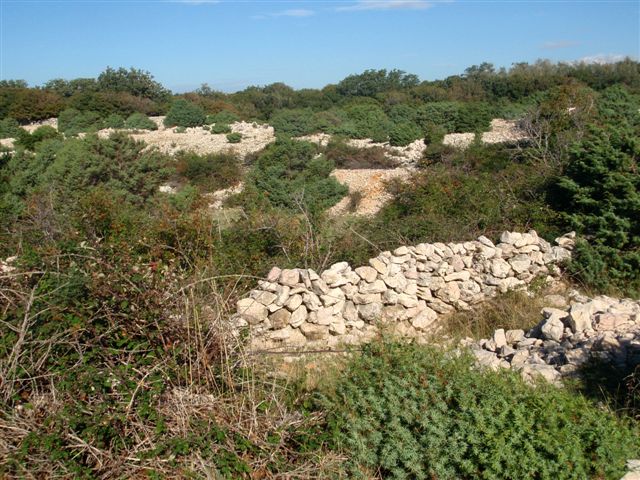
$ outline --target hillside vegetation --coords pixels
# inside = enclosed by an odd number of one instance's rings
[[[640,457],[638,408],[624,408],[594,385],[588,390],[527,385],[511,374],[470,371],[468,360],[416,345],[380,342],[318,371],[308,370],[308,378],[246,352],[242,336],[228,336],[231,306],[274,266],[322,269],[339,260],[361,265],[381,251],[419,242],[466,241],[482,235],[495,239],[502,230],[535,230],[548,240],[574,229],[578,239],[566,278],[579,289],[637,298],[640,294],[640,63],[627,60],[610,65],[518,64],[504,71],[485,63],[443,80],[424,82],[401,71],[366,71],[319,90],[295,90],[281,83],[225,95],[204,85],[195,92],[174,96],[143,70],[108,69],[96,79],[54,80],[34,89],[19,81],[0,81],[0,137],[16,139],[15,148],[0,150],[0,397],[0,475],[9,478],[532,478],[619,478],[625,471],[625,460]],[[325,212],[348,193],[329,173],[337,166],[391,167],[382,156],[348,148],[343,139],[369,138],[399,146],[423,138],[427,149],[409,178],[390,183],[391,200],[373,218],[331,217]],[[274,125],[278,140],[241,160],[230,154],[162,153],[118,130],[105,139],[94,132],[105,127],[141,130],[157,126],[146,117],[166,113],[165,124],[181,129],[203,124],[224,135],[236,119]],[[477,142],[462,151],[441,144],[445,132],[484,132],[495,117],[518,119],[529,138],[525,142],[487,145]],[[210,193],[242,183],[245,189],[225,200],[222,211],[208,209]],[[628,405],[640,405],[637,373],[618,386]],[[290,138],[320,131],[335,136],[325,147]],[[29,134],[22,125],[58,116],[58,130],[44,125]]]

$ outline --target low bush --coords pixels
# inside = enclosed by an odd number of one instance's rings
[[[255,188],[259,196],[270,205],[299,213],[302,207],[313,214],[319,213],[337,203],[348,191],[347,187],[338,183],[330,174],[334,167],[334,163],[324,157],[316,157],[317,147],[311,143],[288,139],[280,138],[274,143],[269,145],[256,159],[252,170],[249,175],[249,184]],[[255,199],[251,199],[251,203],[255,203]],[[248,189],[245,195],[250,194]]]
[[[129,129],[144,130],[157,130],[158,128],[157,124],[147,116],[141,113],[134,113],[129,116],[125,122],[125,128]]]
[[[516,373],[481,371],[472,368],[472,357],[455,358],[436,349],[404,344],[373,344],[363,347],[362,355],[354,356],[332,388],[325,386],[318,402],[320,408],[328,413],[328,422],[335,448],[348,455],[346,470],[349,478],[368,478],[372,475],[390,479],[434,479],[482,478],[554,479],[618,478],[625,472],[625,463],[628,458],[635,458],[640,450],[639,426],[619,419],[567,390],[543,384],[533,387],[524,383]]]
[[[199,106],[184,99],[177,99],[172,104],[164,120],[164,125],[167,127],[196,127],[204,124],[206,119],[205,111]]]
[[[233,132],[226,135],[226,138],[228,142],[233,144],[240,143],[242,139],[242,134],[237,132]]]
[[[227,134],[232,132],[231,128],[228,124],[220,123],[216,123],[210,127],[210,130],[212,134]]]
[[[397,163],[387,157],[384,149],[379,147],[365,148],[359,148],[348,145],[345,141],[333,138],[324,149],[325,157],[334,162],[336,168],[351,169],[388,169],[397,168]]]
[[[443,141],[446,134],[446,130],[441,126],[430,122],[425,126],[424,133],[424,141],[426,145],[441,144]]]
[[[6,118],[1,120],[0,121],[0,139],[9,138],[17,138],[21,128],[19,124],[15,119],[11,118]]]
[[[279,110],[272,115],[269,122],[274,128],[277,133],[296,137],[310,134],[319,130],[315,123],[315,119],[314,112],[310,109],[288,109],[286,110]]]
[[[227,154],[210,154],[202,156],[191,152],[186,153],[182,153],[177,156],[177,172],[205,191],[212,191],[226,188],[237,184],[241,179],[242,174],[239,162],[234,156]]]
[[[233,112],[227,110],[223,110],[215,114],[211,114],[206,116],[205,124],[212,124],[217,123],[228,124],[240,121],[240,117]]]
[[[48,125],[44,125],[39,127],[30,134],[25,130],[20,130],[16,144],[30,150],[34,150],[37,144],[45,140],[58,138],[61,136],[56,129]]]
[[[71,136],[79,133],[99,130],[102,126],[102,121],[98,113],[90,111],[82,112],[76,109],[70,108],[60,113],[58,120],[58,130],[61,132]]]
[[[389,131],[389,143],[394,146],[405,146],[420,138],[422,133],[419,127],[415,124],[406,122],[404,123],[397,124]]]
[[[105,118],[103,124],[104,128],[120,129],[125,127],[125,119],[121,115],[117,114],[111,114]]]

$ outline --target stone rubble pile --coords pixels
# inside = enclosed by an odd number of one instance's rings
[[[475,342],[470,339],[462,341],[462,345],[469,346],[476,358],[476,363],[493,369],[504,368],[520,371],[523,377],[528,380],[540,376],[551,382],[556,382],[562,378],[576,374],[581,366],[593,359],[604,361],[622,368],[634,367],[640,363],[640,301],[600,296],[590,299],[573,291],[569,306],[562,296],[552,295],[545,298],[550,305],[542,309],[542,321],[527,333],[522,330],[496,330],[491,338]]]
[[[531,231],[527,233],[504,232],[497,245],[484,236],[470,242],[421,244],[414,246],[402,246],[391,252],[387,251],[368,261],[370,265],[353,268],[346,262],[337,263],[319,274],[310,269],[282,269],[274,267],[250,294],[237,302],[237,313],[232,317],[236,328],[250,327],[253,348],[262,349],[282,347],[331,347],[341,344],[362,343],[376,336],[382,326],[390,326],[394,333],[405,336],[426,336],[435,332],[438,315],[466,309],[500,292],[526,287],[537,277],[550,281],[560,272],[557,264],[570,259],[575,234],[571,233],[557,239],[555,247]]]

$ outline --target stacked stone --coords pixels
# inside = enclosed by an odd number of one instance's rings
[[[504,232],[497,246],[484,236],[472,242],[420,244],[384,252],[369,261],[369,265],[353,269],[345,262],[337,263],[319,274],[310,269],[280,269],[275,266],[249,295],[237,303],[236,327],[250,327],[255,347],[335,345],[339,343],[360,343],[376,335],[380,324],[390,325],[394,332],[402,335],[417,336],[432,332],[439,314],[465,309],[499,292],[526,287],[533,279],[559,273],[556,264],[570,258],[574,235],[568,234],[555,240],[558,245],[552,246],[532,231],[526,233]]]
[[[574,292],[571,304],[567,306],[563,297],[555,296],[546,297],[551,305],[542,309],[543,320],[534,328],[525,334],[524,330],[496,330],[491,339],[485,339],[475,342],[468,340],[462,343],[471,347],[478,364],[492,368],[510,368],[520,371],[526,380],[539,375],[554,383],[563,377],[575,374],[584,363],[592,359],[597,359],[612,363],[622,368],[634,367],[640,363],[640,302],[627,299],[618,299],[602,296],[590,299]]]

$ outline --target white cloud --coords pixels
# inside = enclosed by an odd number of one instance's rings
[[[581,58],[577,60],[577,63],[598,64],[605,64],[618,62],[623,60],[629,57],[628,55],[618,54],[594,54],[596,55],[586,56]]]
[[[295,17],[307,17],[312,16],[316,13],[314,11],[305,9],[290,9],[286,10],[272,14],[272,16],[278,17],[282,16]]]
[[[249,18],[256,20],[265,20],[269,18],[286,17],[292,17],[301,18],[313,16],[316,12],[312,10],[304,9],[290,9],[282,11],[268,14],[264,14],[254,15]]]
[[[425,10],[432,7],[434,3],[433,1],[421,0],[358,0],[355,4],[339,7],[335,10],[342,11],[352,11],[375,10],[391,10],[396,9],[419,10]]]
[[[562,40],[560,41],[553,41],[545,42],[540,48],[546,49],[553,50],[571,47],[580,45],[580,43],[575,41]]]

